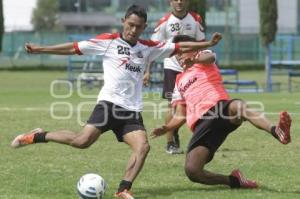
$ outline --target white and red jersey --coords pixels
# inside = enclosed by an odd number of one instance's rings
[[[103,100],[111,102],[126,109],[134,111],[142,111],[142,96],[143,76],[146,64],[155,60],[155,59],[169,57],[179,46],[169,42],[164,43],[154,42],[150,40],[140,40],[133,46],[121,38],[120,33],[111,34],[108,33],[99,35],[92,39],[79,42],[74,42],[74,46],[77,54],[94,55],[98,55],[103,56],[104,84],[98,96],[97,101]]]
[[[193,130],[196,122],[211,108],[216,105],[218,101],[223,100],[228,100],[229,96],[223,85],[223,81],[219,70],[216,64],[208,64],[204,65],[200,64],[194,64],[193,66],[182,73],[178,74],[176,80],[175,86],[172,98],[172,106],[176,106],[176,104],[186,104],[186,117],[187,125]]]
[[[192,12],[188,12],[186,16],[182,18],[177,17],[171,13],[166,14],[163,18],[161,18],[157,25],[151,38],[151,40],[158,41],[166,41],[172,38],[177,35],[188,35],[200,41],[205,39],[204,29],[202,25],[202,20],[201,16],[196,13]],[[170,69],[181,72],[182,68],[174,57],[170,57],[172,58],[166,58],[164,61],[164,68],[166,69]]]

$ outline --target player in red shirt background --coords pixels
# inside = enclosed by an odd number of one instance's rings
[[[255,111],[247,107],[247,103],[239,99],[230,99],[222,83],[222,78],[217,65],[215,63],[215,54],[210,51],[206,50],[205,51],[184,53],[176,55],[178,60],[184,69],[183,73],[177,75],[175,87],[172,100],[172,105],[176,107],[176,112],[168,123],[152,131],[152,138],[160,136],[173,129],[179,127],[186,122],[193,132],[193,136],[189,142],[185,165],[185,170],[186,174],[191,181],[208,185],[214,185],[221,184],[230,186],[232,188],[258,188],[257,182],[251,180],[247,180],[238,169],[233,170],[230,175],[217,174],[204,169],[205,165],[213,159],[215,153],[225,140],[228,135],[239,127],[244,121],[248,121],[256,127],[269,133],[283,144],[287,144],[291,142],[290,132],[291,122],[291,117],[286,111],[280,112],[278,124],[274,125],[261,113]],[[181,35],[174,38],[174,42],[183,41],[193,41],[194,39],[185,35]]]

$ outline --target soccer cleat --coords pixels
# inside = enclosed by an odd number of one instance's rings
[[[177,147],[173,145],[168,145],[166,151],[166,153],[171,154],[182,154],[185,152],[183,150],[178,147]]]
[[[35,128],[37,129],[32,130],[29,132],[25,134],[18,135],[12,142],[11,145],[13,148],[17,148],[28,145],[29,144],[33,144],[34,142],[34,137],[36,133],[43,133],[44,131],[40,128]]]
[[[133,197],[131,192],[126,189],[120,192],[116,192],[115,195],[116,198],[127,199],[134,199],[134,197]]]
[[[252,180],[247,180],[241,172],[240,170],[236,169],[237,170],[233,170],[231,173],[231,175],[237,178],[238,178],[240,185],[241,188],[247,188],[251,189],[258,188],[258,186],[256,182]]]
[[[278,124],[275,129],[275,134],[276,134],[279,141],[283,144],[289,144],[287,143],[291,142],[290,131],[291,123],[292,121],[290,115],[285,111],[284,111],[280,113],[279,121]]]

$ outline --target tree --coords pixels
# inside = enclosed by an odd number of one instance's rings
[[[55,30],[59,28],[58,20],[59,2],[58,0],[38,0],[37,2],[37,6],[33,11],[33,13],[31,21],[36,31],[44,31],[51,30],[51,31]]]
[[[205,17],[206,9],[206,0],[190,0],[189,10],[190,8],[190,10],[198,13],[202,18],[203,22],[202,24],[204,28],[205,31],[206,29]]]
[[[277,0],[259,0],[260,23],[260,34],[262,43],[265,49],[265,60],[266,82],[266,87],[267,91],[272,91],[271,66],[271,52],[270,45],[275,39],[276,34],[277,30],[277,20],[278,16],[277,12]]]
[[[3,4],[2,0],[0,0],[0,53],[2,50],[2,40],[4,32],[4,24],[3,9]]]

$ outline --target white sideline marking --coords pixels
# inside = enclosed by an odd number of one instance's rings
[[[50,112],[51,110],[50,108],[34,107],[17,108],[5,107],[0,107],[0,111],[45,111]],[[279,112],[264,112],[265,115],[279,115]],[[82,109],[79,111],[84,112],[91,112],[94,110],[92,109]],[[69,109],[65,109],[61,108],[57,110],[54,111],[56,112],[69,111]],[[300,115],[300,112],[287,112],[291,115]],[[74,112],[79,112],[78,109],[74,109]]]
[[[18,108],[4,107],[0,107],[0,111],[45,111],[49,112],[52,110],[49,108],[43,108],[39,107],[39,108],[34,107]],[[56,112],[69,111],[69,109],[65,109],[61,108],[57,110],[54,111]],[[83,112],[87,111],[91,112],[93,110],[91,109],[81,109],[80,111],[85,111]],[[78,112],[78,110],[75,109],[74,111]]]

